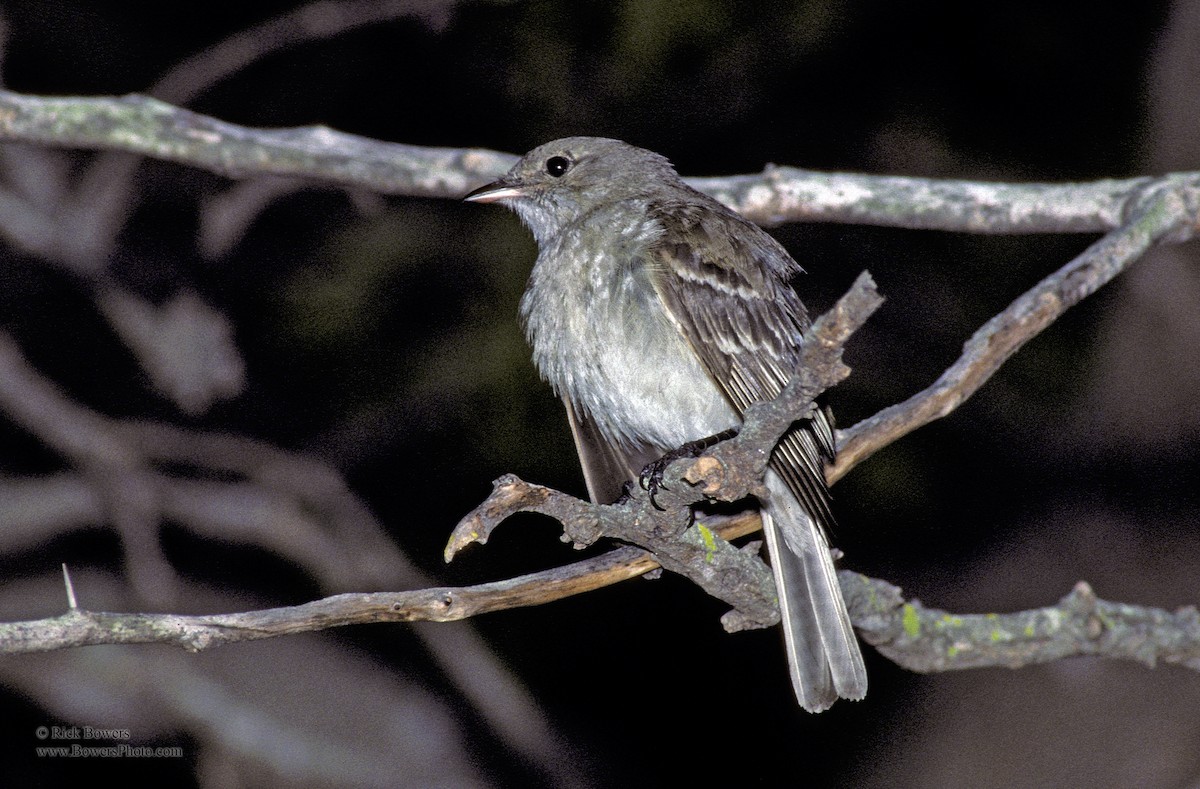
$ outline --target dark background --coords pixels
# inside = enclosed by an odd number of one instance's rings
[[[414,3],[411,16],[272,51],[198,94],[185,106],[233,123],[274,128],[318,123],[380,140],[519,152],[572,133],[618,137],[668,155],[685,176],[756,172],[769,161],[827,170],[1015,181],[1094,180],[1194,168],[1195,3],[852,3],[845,0],[746,4],[701,0],[639,3]],[[531,369],[515,309],[536,250],[516,219],[499,209],[439,201],[349,195],[329,187],[293,190],[266,206],[227,249],[208,255],[197,247],[198,213],[231,184],[201,171],[149,161],[140,166],[135,208],[105,266],[111,280],[156,302],[187,286],[227,316],[246,364],[246,390],[198,415],[184,415],[153,391],[90,301],[95,282],[18,250],[0,251],[0,320],[36,366],[79,401],[111,417],[146,416],[200,429],[240,433],[307,454],[340,470],[413,562],[446,585],[497,579],[578,559],[548,521],[515,521],[446,568],[440,555],[449,530],[504,471],[581,494],[582,484],[561,407]],[[1184,786],[1200,781],[1200,683],[1186,670],[1075,660],[1029,669],[915,677],[868,650],[869,698],[813,717],[795,707],[777,632],[724,635],[717,621],[723,607],[678,578],[633,582],[547,606],[486,615],[473,624],[549,715],[586,783],[596,786],[726,785],[941,786]],[[1086,578],[1104,598],[1171,608],[1196,601],[1197,537],[1196,276],[1191,245],[1151,257],[1037,338],[957,412],[882,451],[834,488],[845,566],[892,581],[927,604],[959,612],[1004,611],[1049,604]],[[929,385],[981,323],[1096,239],[1091,236],[991,237],[832,225],[790,225],[772,230],[809,272],[799,285],[810,310],[822,311],[866,268],[889,301],[848,349],[853,376],[830,396],[840,424],[846,426]],[[41,0],[0,4],[8,26],[3,78],[8,89],[28,94],[111,95],[145,91],[176,62],[296,5],[260,2],[235,8]],[[485,784],[521,786],[556,782],[508,751],[413,642],[388,624],[323,636],[384,672],[416,677],[449,711]],[[4,760],[27,785],[57,785],[100,770],[222,785],[204,769],[205,734],[183,723],[155,742],[184,745],[189,757],[169,764],[36,762],[29,733],[37,724],[70,719],[71,704],[14,682],[5,694]],[[186,579],[251,595],[263,605],[302,602],[321,593],[303,573],[259,552],[175,532],[163,536],[168,556]],[[57,572],[60,562],[119,570],[120,545],[100,527],[4,558],[3,570],[14,582]],[[0,423],[0,470],[10,476],[51,473],[61,463],[16,426]],[[304,783],[258,774],[249,785]]]

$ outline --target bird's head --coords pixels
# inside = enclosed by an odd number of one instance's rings
[[[483,203],[502,203],[517,213],[540,242],[596,208],[611,203],[648,198],[658,190],[675,186],[680,181],[669,161],[659,154],[613,139],[590,137],[568,137],[544,144],[525,154],[505,176],[466,195],[464,200]]]

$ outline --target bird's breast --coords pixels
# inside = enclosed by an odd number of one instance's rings
[[[738,424],[738,417],[671,319],[652,284],[645,242],[633,235],[625,241],[593,250],[581,239],[546,246],[540,254],[520,307],[537,368],[555,390],[593,418],[610,442],[626,446],[647,445],[665,451],[691,440],[706,437]]]

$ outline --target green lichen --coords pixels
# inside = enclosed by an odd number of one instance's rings
[[[708,528],[702,524],[697,523],[696,528],[704,543],[705,547],[705,562],[711,564],[714,560],[717,545],[714,533]]]
[[[906,603],[903,607],[902,623],[905,633],[910,637],[915,638],[919,636],[920,632],[920,621],[915,607],[911,604]]]
[[[964,623],[961,617],[949,614],[944,614],[935,623],[935,629],[940,632],[952,627],[959,627]]]

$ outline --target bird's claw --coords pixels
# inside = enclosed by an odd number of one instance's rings
[[[663,482],[663,476],[668,465],[678,457],[672,457],[675,450],[646,465],[639,476],[639,484],[641,488],[649,493],[649,500],[653,507],[661,512],[666,509],[657,503],[656,497],[659,490],[670,490]]]
[[[648,492],[651,505],[660,512],[666,509],[659,505],[656,499],[657,491],[670,489],[663,483],[664,472],[673,461],[683,458],[695,458],[714,445],[737,434],[737,429],[730,429],[702,439],[687,442],[679,447],[669,451],[643,468],[639,477],[639,485]],[[694,519],[694,513],[689,520],[689,527]]]
[[[622,486],[622,491],[619,497],[612,502],[610,506],[620,506],[628,503],[633,497],[633,483],[630,481],[625,481]]]

